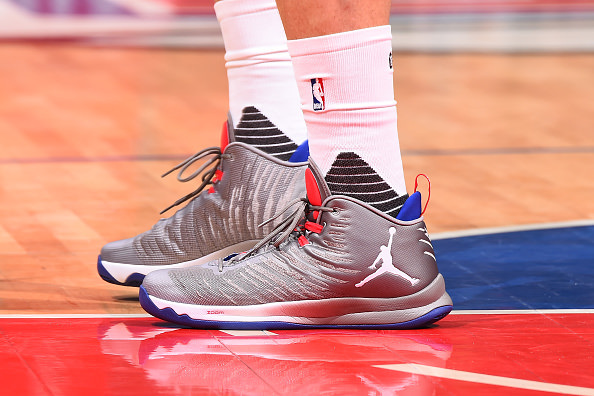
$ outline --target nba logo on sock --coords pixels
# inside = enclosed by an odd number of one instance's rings
[[[324,93],[323,78],[312,78],[311,80],[313,100],[313,111],[321,111],[325,109],[325,98]]]

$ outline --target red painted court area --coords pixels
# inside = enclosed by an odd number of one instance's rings
[[[207,331],[177,328],[153,318],[42,318],[0,319],[3,395],[83,395],[142,394],[162,395],[177,394],[197,395],[320,394],[381,395],[498,395],[505,394],[524,395],[557,393],[594,396],[591,356],[594,346],[594,331],[590,315],[574,313],[471,314],[451,314],[432,328],[409,331],[390,331],[332,330],[263,332],[259,331]]]

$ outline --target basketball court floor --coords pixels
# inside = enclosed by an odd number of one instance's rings
[[[96,259],[102,244],[142,233],[159,219],[159,211],[194,188],[160,175],[181,160],[207,146],[217,145],[228,102],[223,53],[209,1],[32,1],[0,1],[0,277],[0,395],[294,395],[544,395],[549,394],[594,395],[594,78],[593,5],[592,1],[394,1],[395,84],[404,164],[410,190],[418,172],[431,178],[431,199],[425,216],[454,307],[452,314],[429,328],[410,330],[217,331],[180,328],[143,314],[136,289],[106,284],[96,273]]]

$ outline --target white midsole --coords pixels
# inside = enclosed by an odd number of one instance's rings
[[[414,319],[427,313],[436,308],[444,306],[451,306],[452,302],[445,290],[442,276],[438,275],[437,279],[420,293],[427,292],[434,296],[430,301],[425,300],[420,305],[409,308],[400,308],[399,300],[403,300],[408,297],[396,298],[341,298],[317,300],[278,302],[240,306],[206,306],[168,301],[152,296],[148,296],[153,304],[160,310],[167,308],[173,309],[177,315],[186,315],[195,320],[226,322],[283,322],[303,324],[324,324],[379,323],[377,324],[403,322]],[[345,307],[356,306],[360,301],[372,302],[372,306],[379,307],[392,306],[391,310],[382,310],[378,311],[370,310],[365,312],[354,310],[345,312]],[[336,314],[342,310],[342,314]],[[298,314],[288,314],[289,312]]]
[[[102,259],[101,263],[111,276],[119,282],[124,283],[130,275],[137,273],[145,275],[155,270],[175,268],[182,268],[204,264],[219,258],[225,257],[231,254],[246,251],[252,248],[258,241],[256,239],[239,243],[212,253],[197,259],[173,264],[159,265],[144,265],[117,263],[106,261]]]
[[[395,311],[359,312],[338,316],[317,317],[313,318],[305,316],[301,317],[278,314],[274,315],[262,313],[258,315],[254,312],[247,312],[255,306],[231,307],[219,307],[197,306],[188,304],[174,303],[150,296],[151,301],[160,309],[170,308],[174,310],[178,316],[188,315],[191,319],[218,322],[281,322],[303,324],[332,324],[336,325],[355,324],[379,324],[404,322],[418,318],[436,308],[447,306],[451,306],[451,301],[447,293],[438,300],[428,305]],[[270,303],[258,308],[270,309],[274,305],[278,304],[279,307],[288,303]],[[384,320],[384,318],[394,316],[398,316],[398,321]],[[241,308],[243,312],[237,312],[231,308]],[[363,316],[366,320],[364,322],[360,321]]]

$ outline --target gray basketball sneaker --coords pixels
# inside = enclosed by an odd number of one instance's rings
[[[202,172],[202,182],[196,190],[176,202],[172,207],[189,200],[187,205],[168,218],[162,219],[149,230],[135,237],[109,243],[102,248],[98,261],[98,273],[105,281],[119,285],[139,286],[147,273],[158,269],[184,267],[205,263],[234,253],[248,250],[269,233],[280,220],[273,224],[258,226],[293,199],[305,196],[304,173],[307,166],[307,141],[302,145],[304,151],[295,155],[288,161],[284,161],[253,146],[237,141],[231,122],[224,127],[222,148],[208,148],[184,161],[172,170],[181,169],[178,179],[187,182]],[[188,177],[183,178],[183,172],[196,161],[208,157],[206,163]],[[213,185],[207,190],[202,190],[209,185]]]
[[[347,196],[331,195],[324,180],[310,158],[310,165],[305,174],[307,198],[292,202],[293,215],[280,224],[271,235],[262,240],[251,250],[232,258],[220,259],[198,267],[157,271],[147,275],[140,289],[140,301],[143,308],[156,317],[179,324],[198,328],[253,329],[328,328],[339,327],[404,329],[426,326],[446,316],[452,310],[452,302],[445,289],[445,282],[437,267],[434,251],[422,217],[420,193],[416,192],[405,202],[397,217],[393,218],[358,200]]]

